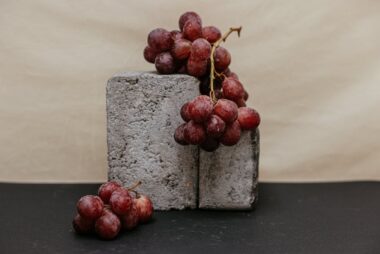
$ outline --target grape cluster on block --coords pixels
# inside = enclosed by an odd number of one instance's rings
[[[72,222],[74,230],[80,234],[91,234],[96,233],[100,238],[108,240],[114,238],[123,230],[131,230],[138,226],[139,223],[146,223],[153,217],[153,205],[149,197],[140,194],[135,190],[122,187],[118,182],[111,181],[101,185],[98,191],[98,195],[87,195],[80,198],[76,205],[77,213]]]
[[[182,145],[199,145],[203,150],[211,152],[217,149],[220,144],[230,146],[238,144],[242,131],[256,129],[260,123],[260,116],[256,110],[245,106],[249,96],[243,85],[239,80],[238,75],[230,70],[231,56],[228,50],[220,45],[229,35],[223,36],[220,30],[214,26],[202,26],[202,20],[196,12],[186,12],[179,17],[179,30],[168,31],[162,28],[156,28],[149,33],[147,40],[148,44],[144,50],[144,57],[149,63],[154,63],[157,71],[161,74],[188,74],[201,80],[199,89],[201,95],[184,104],[180,110],[180,115],[185,122],[176,128],[174,135],[176,142]]]

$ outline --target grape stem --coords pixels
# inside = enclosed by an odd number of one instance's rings
[[[214,43],[211,50],[210,59],[211,64],[210,71],[210,96],[214,103],[218,102],[217,101],[217,97],[216,99],[214,88],[214,84],[215,74],[218,76],[226,76],[222,73],[217,73],[215,69],[215,63],[214,54],[217,47],[223,42],[225,42],[229,35],[234,32],[237,32],[239,38],[242,28],[242,26],[239,27],[235,28],[230,28],[229,31],[224,34],[219,40]]]
[[[133,185],[132,186],[127,188],[129,192],[130,191],[134,191],[134,189],[138,187],[138,186],[142,184],[142,183],[143,182],[139,181],[137,182]]]

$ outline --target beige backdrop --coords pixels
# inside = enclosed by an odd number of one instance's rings
[[[380,179],[380,1],[335,0],[247,1],[121,1],[72,0],[68,1],[36,0],[13,1],[0,0],[0,181],[61,182],[79,182],[104,181],[106,177],[106,140],[105,83],[112,74],[124,70],[152,70],[153,66],[145,62],[142,55],[147,33],[155,27],[176,28],[179,15],[186,10],[194,10],[200,13],[205,24],[213,24],[225,30],[230,26],[243,25],[242,38],[233,37],[226,43],[233,56],[232,69],[237,72],[252,96],[248,104],[258,109],[262,116],[261,181],[305,181],[363,179]]]

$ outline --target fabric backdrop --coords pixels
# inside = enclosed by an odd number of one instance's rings
[[[161,0],[157,1],[43,0],[0,1],[0,181],[45,182],[81,182],[104,181],[107,173],[106,146],[105,85],[108,78],[117,72],[125,70],[152,70],[153,66],[144,61],[142,54],[148,32],[157,26],[176,30],[179,15],[188,10],[195,10],[202,16],[204,25],[215,25],[225,32],[230,26],[243,25],[242,37],[238,39],[234,34],[225,44],[232,54],[232,67],[252,95],[248,104],[258,110],[262,115],[260,175],[262,181],[324,181],[362,179],[380,180],[380,9],[380,1],[375,0],[261,1],[177,1]]]

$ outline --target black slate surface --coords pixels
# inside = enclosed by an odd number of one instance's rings
[[[135,231],[123,234],[113,241],[103,241],[93,237],[78,236],[71,230],[71,220],[75,210],[75,203],[80,196],[95,193],[98,185],[90,184],[65,185],[61,184],[38,185],[24,184],[0,184],[0,200],[1,204],[0,221],[0,254],[17,253],[87,253],[220,253],[363,253],[380,253],[380,182],[357,182],[355,183],[292,184],[260,184],[260,190],[258,207],[253,212],[219,211],[182,211],[156,212],[154,221],[146,225],[142,225]]]

